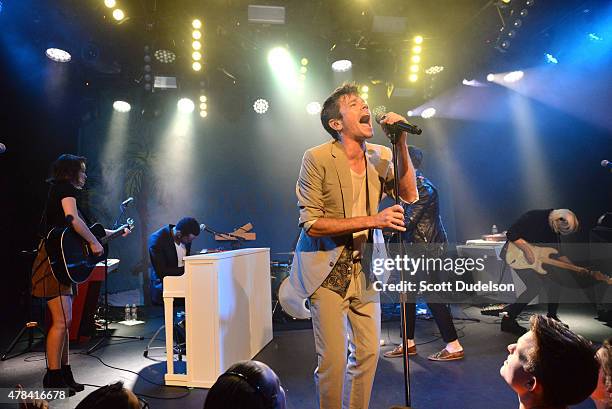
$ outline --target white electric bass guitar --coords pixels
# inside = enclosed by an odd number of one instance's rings
[[[544,264],[552,265],[564,269],[570,270],[580,274],[587,275],[595,280],[604,282],[612,286],[612,278],[598,271],[594,271],[555,259],[550,256],[559,253],[556,249],[549,247],[539,247],[528,244],[534,255],[534,262],[530,263],[525,257],[523,251],[511,241],[508,245],[505,258],[508,265],[514,269],[531,269],[542,275],[548,274],[543,267]]]

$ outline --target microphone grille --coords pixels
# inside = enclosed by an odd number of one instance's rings
[[[384,120],[386,116],[386,113],[382,112],[378,112],[380,113],[376,113],[375,117],[375,121],[380,124],[382,120]]]
[[[607,167],[610,163],[610,161],[606,160],[602,160],[601,162],[601,166],[603,167]]]

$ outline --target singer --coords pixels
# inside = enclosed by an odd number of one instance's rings
[[[72,317],[72,303],[73,287],[60,283],[52,273],[44,244],[44,238],[47,232],[56,227],[64,227],[69,219],[73,229],[87,242],[92,252],[98,257],[104,250],[101,244],[87,226],[91,224],[85,214],[80,210],[81,192],[87,180],[86,169],[86,158],[69,154],[63,154],[53,163],[48,196],[41,222],[40,231],[42,239],[38,247],[38,252],[32,268],[32,296],[46,298],[51,317],[51,324],[46,340],[46,351],[48,368],[43,380],[43,387],[48,388],[68,388],[70,396],[83,390],[85,386],[75,381],[69,363],[69,333]],[[125,229],[124,236],[130,233],[130,229]],[[106,234],[113,233],[109,229]]]
[[[344,84],[333,92],[324,103],[321,115],[322,126],[334,139],[305,151],[296,187],[301,231],[291,269],[290,282],[299,295],[310,300],[317,359],[316,379],[319,408],[342,408],[345,374],[350,382],[349,408],[368,408],[379,352],[380,326],[380,306],[377,293],[373,290],[370,272],[362,269],[362,243],[383,243],[381,228],[388,228],[405,231],[402,205],[395,205],[378,212],[379,202],[383,193],[393,195],[393,166],[391,150],[387,147],[365,142],[373,136],[372,119],[368,105],[359,95],[356,84]],[[402,132],[399,138],[400,197],[410,204],[418,199],[414,169],[407,151],[407,132]],[[397,114],[389,112],[380,124],[389,125],[406,120]],[[350,353],[347,366],[347,333],[349,337]]]

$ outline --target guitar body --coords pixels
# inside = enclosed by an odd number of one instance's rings
[[[45,245],[52,271],[56,279],[62,284],[69,285],[86,281],[90,276],[97,263],[105,259],[108,250],[108,246],[104,246],[104,254],[99,257],[94,256],[91,252],[87,242],[75,231],[70,227],[60,228],[58,227],[51,230],[47,236]],[[101,224],[97,223],[88,228],[99,240],[106,236],[105,228]]]
[[[531,269],[542,275],[546,275],[547,271],[543,267],[543,262],[552,258],[550,256],[559,253],[556,249],[548,247],[544,247],[530,246],[531,250],[533,251],[535,260],[534,263],[529,263],[526,259],[521,249],[513,243],[509,241],[506,253],[506,261],[508,265],[514,269]]]

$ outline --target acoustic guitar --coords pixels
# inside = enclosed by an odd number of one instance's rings
[[[92,253],[87,242],[71,227],[57,227],[50,230],[46,237],[45,246],[52,272],[56,279],[62,284],[69,285],[86,281],[90,276],[97,263],[103,261],[106,257],[108,253],[108,242],[122,235],[127,227],[131,231],[134,227],[134,223],[133,219],[129,218],[126,223],[107,236],[104,227],[98,223],[93,224],[89,229],[92,233],[104,247],[104,251],[102,255],[96,256]]]

